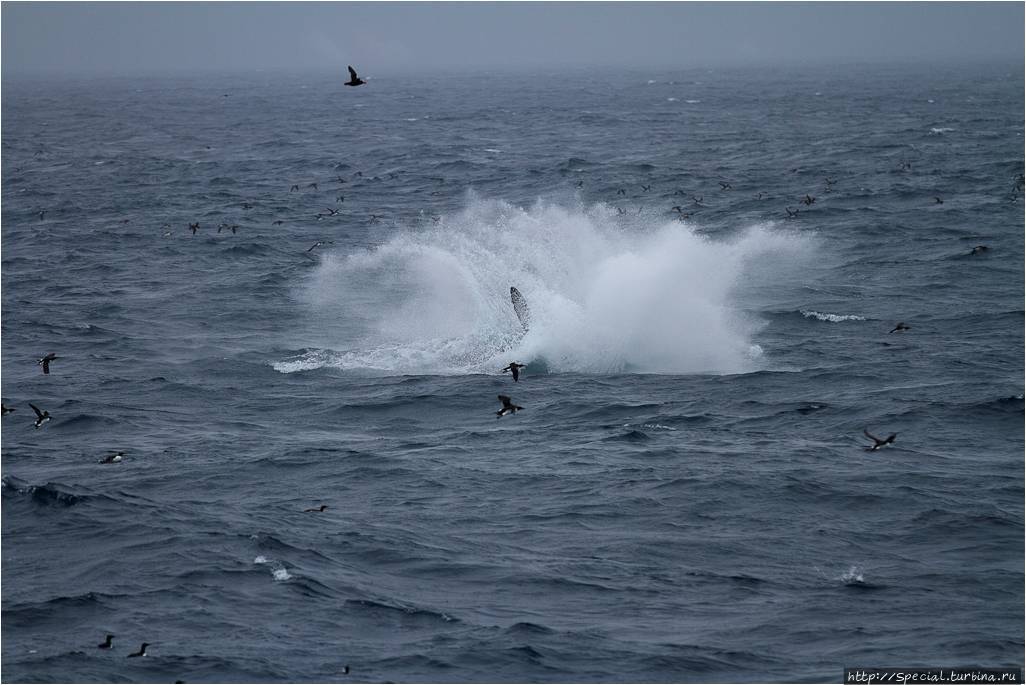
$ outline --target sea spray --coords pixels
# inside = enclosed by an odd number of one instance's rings
[[[796,256],[810,252],[811,239],[777,230],[771,225],[754,225],[721,240],[702,236],[686,224],[673,221],[626,223],[608,206],[574,207],[540,201],[526,210],[502,201],[471,198],[463,211],[429,227],[401,231],[376,248],[347,254],[327,253],[298,296],[308,307],[313,351],[275,365],[282,372],[330,366],[390,373],[476,373],[513,360],[542,360],[552,372],[738,373],[756,369],[760,350],[750,339],[761,323],[744,313],[734,291],[741,280],[750,289],[753,279],[768,282],[785,277]],[[511,284],[524,294],[532,313],[532,328],[525,335],[508,297]],[[783,256],[776,271],[773,256]]]

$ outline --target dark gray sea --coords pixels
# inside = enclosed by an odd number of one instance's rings
[[[1024,77],[1021,63],[785,69],[379,75],[360,88],[343,88],[344,73],[4,81],[2,91],[2,399],[13,411],[2,417],[2,675],[5,682],[840,682],[845,666],[1022,666],[1024,653]],[[510,303],[510,286],[522,292],[531,313],[526,333]],[[498,419],[500,393],[524,410]],[[526,364],[518,383],[499,370],[513,360]],[[894,443],[873,452],[864,430]],[[53,417],[37,430],[30,402]],[[47,376],[36,359],[56,353]],[[147,658],[125,658],[146,641]],[[121,464],[97,463],[122,450]]]

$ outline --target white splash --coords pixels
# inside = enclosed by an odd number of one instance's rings
[[[614,208],[603,205],[567,207],[540,201],[527,210],[501,201],[470,199],[466,209],[434,226],[400,233],[376,248],[348,254],[328,253],[297,295],[310,313],[310,339],[296,346],[316,349],[273,365],[281,373],[331,367],[387,373],[475,373],[503,367],[510,359],[543,360],[553,372],[739,373],[755,370],[763,351],[749,339],[763,323],[745,314],[734,293],[737,285],[769,287],[787,277],[797,260],[812,251],[813,239],[777,230],[770,224],[754,225],[721,241],[703,237],[681,222],[618,217]],[[509,286],[516,286],[525,296],[531,311],[531,328],[525,335],[510,304]]]
[[[852,321],[866,321],[865,317],[854,315],[842,315],[826,313],[822,313],[810,310],[801,310],[801,314],[808,318],[814,318],[823,321],[835,322]]]

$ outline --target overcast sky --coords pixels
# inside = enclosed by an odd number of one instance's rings
[[[4,77],[46,72],[83,73],[276,69],[287,70],[336,69],[352,62],[369,75],[436,68],[602,66],[677,67],[755,64],[873,61],[961,61],[1000,60],[1022,65],[1024,57],[1024,3],[1002,2],[841,3],[725,2],[457,2],[354,2],[3,2],[2,9],[2,66]]]

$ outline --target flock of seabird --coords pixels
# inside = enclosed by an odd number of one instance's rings
[[[863,434],[874,442],[866,451],[877,451],[894,443],[898,433],[893,433],[884,438],[879,438],[864,428]],[[523,411],[523,407],[515,404],[509,396],[502,394],[497,396],[502,406],[496,413],[497,418]],[[49,412],[29,403],[36,417],[34,428],[38,429],[52,418]],[[510,372],[514,382],[519,382],[521,371],[527,365],[512,361],[501,372]],[[44,374],[49,374],[51,363],[60,358],[52,352],[37,360]],[[354,87],[366,84],[367,80],[360,77],[352,66],[347,67],[351,79],[342,85]],[[99,464],[116,464],[123,461],[124,453],[119,451],[99,460]],[[691,213],[685,211],[679,204],[671,208],[681,221],[691,217]],[[98,649],[113,650],[114,635],[107,634],[104,642],[98,645]],[[146,656],[149,643],[142,643],[138,651],[128,654],[129,658]],[[218,234],[227,229],[236,234],[239,224],[222,223],[218,227]],[[1015,180],[1015,191],[1022,191],[1026,185],[1024,178],[1020,173]],[[815,203],[816,198],[808,193],[798,201],[808,207]],[[912,328],[900,321],[889,333],[901,333]],[[316,507],[305,509],[304,513],[323,513],[329,506],[322,504]],[[704,196],[691,195],[693,207],[703,207]],[[327,208],[325,213],[315,215],[318,220],[325,216],[337,216],[340,210]],[[987,245],[979,245],[972,248],[971,255],[978,255],[990,249]],[[195,236],[201,227],[199,222],[190,222],[187,227]],[[800,211],[785,206],[787,218],[796,218]],[[722,191],[730,191],[734,186],[728,181],[718,181]],[[316,241],[306,252],[327,244],[333,244],[333,241]],[[825,191],[829,193],[836,180],[828,177],[825,181],[826,185]],[[17,410],[0,403],[4,416]],[[911,162],[903,161],[900,168],[904,171],[911,171]],[[300,192],[300,184],[292,184],[288,192]],[[642,192],[650,192],[652,184],[641,184]],[[615,194],[627,197],[626,189],[618,188]],[[318,183],[312,182],[305,187],[318,190]],[[39,210],[38,215],[40,220],[44,219],[47,210]],[[935,204],[942,204],[944,199],[934,196]],[[339,175],[336,180],[341,184],[348,182]],[[338,195],[336,203],[344,202],[344,195]],[[763,200],[765,193],[758,192],[757,199]],[[342,672],[348,675],[350,666],[346,665]],[[685,195],[684,191],[676,190],[673,195]],[[283,225],[283,220],[275,220],[273,225]],[[362,177],[362,172],[356,171],[354,178]],[[252,205],[246,202],[243,209],[251,209]],[[162,235],[166,237],[172,235],[169,229]],[[583,188],[583,181],[578,181],[576,187]],[[617,208],[619,214],[627,214],[622,208]],[[371,220],[375,221],[380,217],[371,214]],[[438,222],[439,217],[431,216],[433,221]]]

